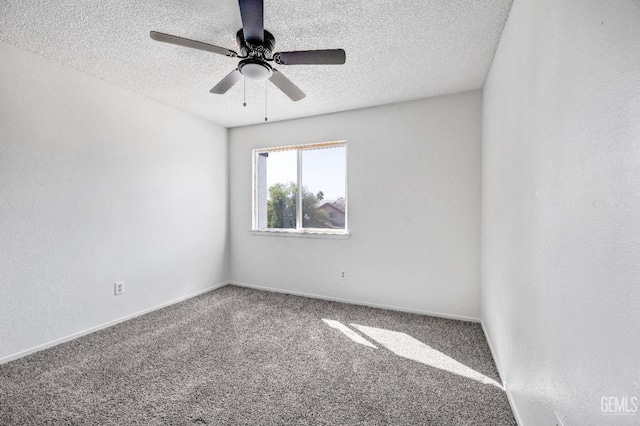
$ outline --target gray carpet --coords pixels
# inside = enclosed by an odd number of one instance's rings
[[[500,381],[482,330],[478,324],[370,308],[228,286],[200,296],[18,360],[0,366],[0,425],[60,424],[117,425],[429,425],[516,425],[504,392],[492,382]]]

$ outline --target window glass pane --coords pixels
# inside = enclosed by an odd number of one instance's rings
[[[282,151],[280,152],[259,153],[256,157],[257,189],[256,199],[257,229],[273,228],[296,228],[297,156],[297,151]]]
[[[345,172],[346,162],[346,153],[345,146],[325,148],[302,150],[302,216],[303,228],[322,228],[345,229],[346,197],[346,176]]]
[[[332,231],[346,231],[346,145],[339,142],[326,142],[312,145],[296,145],[285,147],[276,147],[263,150],[254,150],[254,208],[253,217],[254,229],[296,229],[301,231],[305,229],[324,229],[328,232]],[[302,221],[297,222],[298,215],[302,215]],[[302,188],[297,187],[299,182]]]

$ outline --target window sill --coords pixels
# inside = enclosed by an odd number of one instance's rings
[[[301,238],[337,239],[348,239],[351,234],[347,231],[304,230],[288,230],[271,229],[267,230],[250,230],[251,235],[264,236],[292,237]]]

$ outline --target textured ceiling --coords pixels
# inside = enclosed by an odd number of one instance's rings
[[[363,1],[343,0],[303,1],[265,0],[265,26],[276,38],[275,51],[345,48],[347,56],[346,65],[310,65],[276,66],[307,94],[307,98],[294,103],[270,83],[246,81],[247,107],[243,107],[243,86],[242,81],[224,95],[209,94],[209,90],[235,67],[238,60],[206,52],[152,41],[148,31],[154,30],[197,40],[238,51],[234,35],[241,25],[237,0],[59,0],[0,0],[0,40],[40,55],[122,87],[228,127],[264,122],[266,89],[269,121],[281,120],[380,105],[481,88],[484,82],[513,0],[377,0]]]

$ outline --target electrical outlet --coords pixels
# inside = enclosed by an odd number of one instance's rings
[[[124,281],[119,281],[114,283],[114,295],[119,295],[124,294],[125,290],[125,285]]]
[[[340,279],[343,280],[347,280],[347,275],[346,271],[342,270],[344,271],[341,271],[340,275]]]

